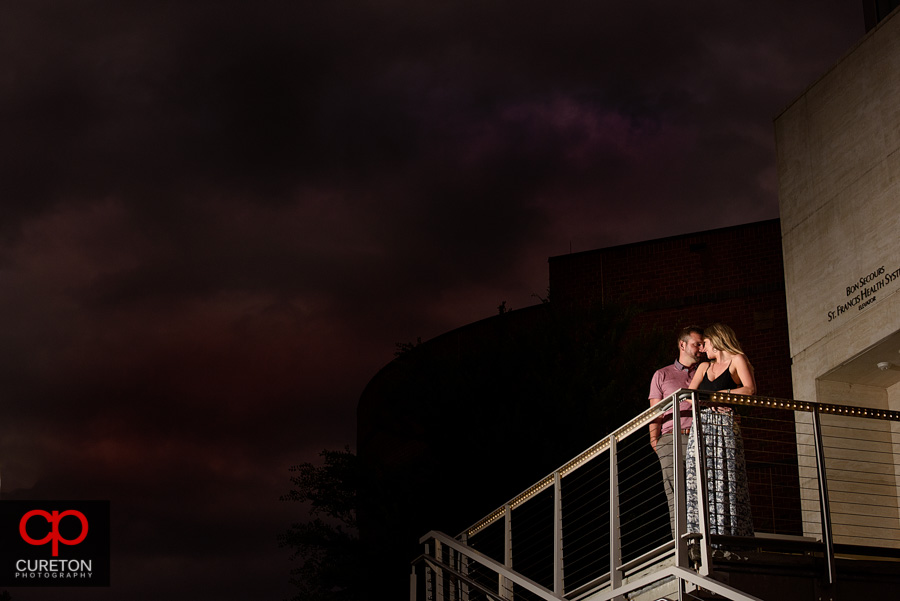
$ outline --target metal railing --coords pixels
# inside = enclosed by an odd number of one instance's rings
[[[717,548],[762,548],[779,544],[805,545],[825,557],[827,583],[835,582],[835,548],[900,548],[900,413],[789,400],[682,390],[642,413],[453,538],[433,531],[422,538],[426,553],[413,565],[412,598],[423,585],[417,578],[424,565],[424,590],[427,600],[449,601],[530,599],[618,599],[666,582],[673,583],[680,598],[689,598],[697,586],[736,601],[750,601],[756,598],[711,579],[710,570]],[[647,426],[671,409],[679,419],[676,400],[691,399],[694,422],[687,459],[697,475],[689,490],[684,483],[685,461],[679,444],[673,444],[676,488],[675,513],[671,525],[659,461],[649,443]],[[714,493],[732,485],[724,479],[745,476],[753,532],[738,536],[729,531],[728,503]],[[731,476],[714,450],[707,449],[716,415],[725,416],[737,442],[743,444],[744,465],[731,465]],[[693,533],[688,533],[688,499],[695,510]],[[723,453],[733,459],[738,450],[728,446]],[[674,439],[686,436],[675,429]]]

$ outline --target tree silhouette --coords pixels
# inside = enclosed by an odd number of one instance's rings
[[[356,505],[358,478],[358,465],[356,456],[347,446],[343,451],[322,450],[323,465],[317,466],[310,463],[303,463],[289,468],[295,475],[290,478],[294,487],[280,500],[310,503],[309,514],[312,519],[305,523],[294,523],[278,538],[280,547],[292,549],[292,559],[299,560],[301,565],[292,569],[290,582],[298,588],[291,601],[354,601],[361,599],[360,552],[356,518]]]

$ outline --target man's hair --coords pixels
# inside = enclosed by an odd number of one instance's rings
[[[688,341],[690,338],[692,333],[696,333],[702,337],[704,336],[704,330],[698,326],[691,325],[683,328],[680,332],[678,338],[678,342],[684,341]]]

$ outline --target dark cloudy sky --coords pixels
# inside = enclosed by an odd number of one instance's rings
[[[110,498],[113,509],[113,588],[86,593],[14,590],[15,600],[283,599],[289,565],[274,539],[301,512],[276,500],[289,486],[287,466],[354,442],[356,401],[367,381],[394,355],[395,343],[423,339],[496,313],[500,301],[521,309],[546,293],[548,256],[777,217],[773,118],[864,35],[860,0],[642,2],[445,0],[218,0],[4,0],[0,6],[0,311],[4,344],[0,366],[0,457],[3,498]]]

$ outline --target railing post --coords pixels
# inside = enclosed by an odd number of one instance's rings
[[[443,570],[440,568],[435,568],[435,587],[436,593],[435,597],[436,601],[444,601],[444,589]],[[435,539],[435,555],[436,563],[443,564],[443,551],[441,542]]]
[[[681,396],[676,392],[673,404],[673,476],[675,485],[674,494],[674,523],[675,565],[682,567],[689,567],[690,563],[688,558],[686,542],[683,537],[686,532],[686,518],[687,520],[685,485],[685,458],[682,449],[681,441],[684,435],[681,431],[681,413],[680,408]]]
[[[417,601],[417,578],[416,569],[413,565],[411,569],[410,582],[410,601]]]
[[[426,562],[424,567],[425,577],[425,585],[426,601],[434,601],[434,596],[432,570]],[[430,551],[430,546],[425,543],[425,556],[429,555]]]
[[[698,394],[694,393],[692,402],[694,438],[694,449],[696,476],[697,511],[698,523],[701,536],[700,547],[701,564],[698,572],[704,576],[709,576],[711,555],[709,543],[709,522],[707,506],[708,505],[707,466],[705,447],[702,424],[702,410],[699,406]]]
[[[448,590],[450,601],[455,601],[458,599],[457,584],[457,579],[452,577],[449,581]],[[448,549],[448,562],[452,569],[458,572],[459,570],[457,563],[458,554],[452,549]]]
[[[818,488],[823,540],[825,547],[825,557],[827,568],[828,585],[833,586],[835,582],[835,566],[833,540],[828,493],[824,450],[820,419],[819,406],[815,404],[813,414],[813,423],[815,448],[818,476]]]
[[[617,443],[615,435],[611,435],[609,448],[610,462],[609,472],[610,484],[609,515],[610,519],[609,559],[610,565],[610,586],[613,591],[620,587],[622,583],[622,575],[619,569],[621,562],[621,548],[618,481],[617,470]],[[621,597],[613,597],[618,600]]]
[[[558,470],[554,474],[554,531],[553,535],[554,539],[553,560],[554,564],[553,589],[554,593],[562,597],[564,593],[563,575],[564,573],[563,556],[562,517],[561,490],[561,477]]]
[[[504,519],[505,532],[504,537],[504,563],[505,567],[511,570],[513,566],[512,541],[511,506],[507,503],[504,507],[505,512]],[[512,589],[512,582],[501,575],[499,583],[500,588],[499,593],[502,599],[513,600]]]
[[[460,560],[460,572],[465,576],[469,576],[469,561],[467,555],[461,555]],[[460,585],[461,601],[469,601],[469,584],[464,579]],[[468,534],[464,533],[461,538],[462,543],[468,546]]]
[[[684,538],[687,529],[686,482],[685,474],[686,462],[681,442],[684,435],[681,430],[681,394],[676,393],[673,403],[673,456],[674,500],[674,535],[675,565],[684,568],[690,568],[690,560],[687,547],[687,542]],[[679,601],[683,598],[685,586],[683,580],[677,578],[677,592]]]

